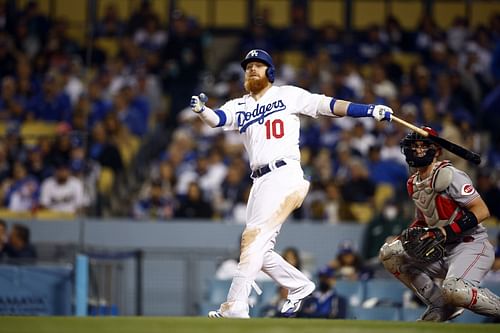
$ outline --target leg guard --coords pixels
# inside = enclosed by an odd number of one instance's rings
[[[411,282],[411,278],[405,274],[401,272],[401,268],[405,263],[405,257],[404,259],[405,252],[402,245],[400,240],[396,240],[390,243],[385,243],[381,248],[379,252],[379,258],[386,270],[392,274],[399,280],[408,287],[412,289]]]
[[[458,278],[448,278],[443,281],[443,291],[446,302],[453,305],[466,308],[472,311],[482,315],[500,318],[500,297],[496,295],[486,288],[477,287],[465,280]]]
[[[382,247],[379,253],[379,257],[385,268],[399,280],[416,294],[428,307],[419,320],[428,321],[433,321],[440,322],[448,320],[457,315],[461,314],[460,309],[446,305],[443,296],[442,291],[436,283],[427,274],[415,267],[415,265],[408,261],[408,258],[399,239],[390,243],[385,243]]]
[[[382,263],[386,269],[405,285],[412,290],[428,305],[432,304],[438,306],[444,304],[441,292],[438,287],[429,276],[414,266],[408,259],[403,248],[400,240],[396,240],[390,243],[385,243],[380,250],[379,257]]]

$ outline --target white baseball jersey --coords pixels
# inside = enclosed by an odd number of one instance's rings
[[[324,95],[314,94],[294,86],[273,86],[257,101],[249,95],[229,101],[217,110],[222,110],[226,116],[226,121],[222,127],[227,130],[238,130],[243,136],[244,144],[249,156],[251,170],[280,158],[288,158],[300,161],[299,141],[300,125],[298,114],[302,114],[317,117],[319,113],[318,107]]]

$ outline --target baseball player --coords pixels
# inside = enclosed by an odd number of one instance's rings
[[[354,117],[371,117],[379,121],[390,121],[392,112],[388,106],[359,104],[311,93],[295,86],[273,86],[275,70],[271,56],[263,50],[257,49],[249,51],[241,64],[246,76],[244,86],[248,94],[229,101],[217,109],[213,110],[205,106],[206,96],[202,94],[191,98],[191,107],[208,126],[237,131],[242,136],[249,160],[253,182],[247,205],[246,224],[242,236],[238,269],[234,277],[225,303],[216,311],[211,311],[208,317],[215,318],[225,317],[240,318],[249,318],[248,298],[252,288],[260,290],[253,280],[261,269],[280,285],[288,289],[288,298],[282,309],[284,316],[294,316],[301,306],[304,298],[313,292],[315,285],[302,273],[284,260],[274,249],[276,238],[285,220],[292,211],[301,205],[309,188],[309,182],[305,180],[300,161],[299,142],[300,114],[316,117],[320,115],[335,117],[349,116]]]
[[[487,316],[500,317],[500,298],[489,290],[478,286],[491,267],[494,259],[494,250],[488,239],[487,231],[480,222],[489,217],[489,210],[466,173],[457,169],[448,161],[437,161],[442,148],[417,133],[410,133],[401,142],[401,147],[409,166],[417,170],[407,181],[408,192],[416,207],[416,218],[409,228],[404,230],[399,238],[390,243],[385,243],[380,250],[380,258],[385,268],[410,289],[429,306],[419,320],[444,322],[459,315],[466,309]],[[423,129],[436,136],[437,132],[428,127]],[[443,283],[435,283],[438,278]]]

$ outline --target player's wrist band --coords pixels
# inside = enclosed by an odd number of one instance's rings
[[[447,235],[458,235],[465,231],[469,230],[473,228],[479,224],[479,222],[475,214],[469,211],[464,211],[463,216],[459,219],[445,226],[444,227]]]
[[[218,116],[219,120],[218,125],[217,123],[216,127],[220,127],[226,124],[227,119],[226,115],[223,110],[217,109],[215,110],[214,111],[217,116]]]
[[[347,108],[346,115],[352,117],[356,118],[363,117],[367,117],[372,115],[373,110],[375,106],[374,104],[368,104],[350,103]]]

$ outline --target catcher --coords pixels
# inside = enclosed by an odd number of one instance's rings
[[[491,267],[494,259],[494,250],[488,239],[487,231],[480,222],[489,217],[489,211],[486,205],[474,187],[468,175],[452,166],[449,161],[437,161],[442,149],[430,140],[416,133],[410,133],[399,143],[409,165],[417,171],[407,180],[407,190],[416,207],[416,219],[397,239],[390,243],[385,243],[380,250],[379,257],[385,268],[410,289],[429,306],[419,320],[443,322],[456,317],[466,309],[485,316],[500,318],[500,298],[489,290],[478,286]],[[436,131],[428,127],[423,127],[429,133],[437,135]],[[439,285],[435,280],[443,280]]]

